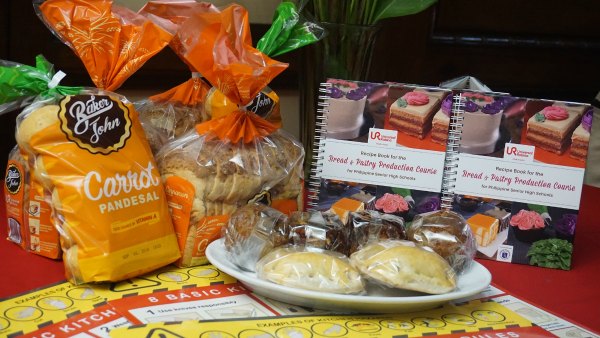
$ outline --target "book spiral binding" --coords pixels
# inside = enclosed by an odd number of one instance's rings
[[[442,187],[441,208],[448,211],[452,209],[452,203],[454,196],[454,191],[456,179],[458,163],[459,158],[458,157],[464,117],[464,97],[460,94],[455,94],[453,97],[452,112],[450,119],[445,156],[443,177],[442,178]]]
[[[332,84],[324,82],[319,85],[319,93],[316,114],[316,127],[312,161],[310,168],[310,181],[308,182],[307,207],[309,211],[314,210],[317,206],[318,196],[320,188],[321,182],[320,178],[322,170],[322,166],[320,163],[322,159],[323,147],[326,134],[327,119],[329,111],[329,100],[331,92]]]

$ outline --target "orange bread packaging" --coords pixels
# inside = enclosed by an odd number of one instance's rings
[[[204,28],[199,26],[199,21],[194,17],[203,13],[211,13],[219,15],[220,10],[210,3],[181,0],[170,1],[169,0],[148,1],[139,13],[149,18],[160,18],[159,22],[164,29],[174,34],[169,46],[189,68],[192,74],[191,79],[163,93],[154,95],[145,100],[137,101],[135,105],[140,114],[153,151],[159,149],[165,142],[182,135],[193,128],[195,124],[219,118],[238,110],[238,103],[231,100],[218,89],[210,84],[197,67],[207,47],[203,40],[195,38],[194,34]],[[279,98],[276,93],[266,86],[260,90],[253,99],[248,102],[245,108],[266,119],[277,127],[281,127],[281,119],[279,103]]]
[[[14,147],[9,154],[4,180],[4,198],[6,211],[7,229],[7,239],[25,249],[28,247],[28,230],[26,225],[27,215],[26,213],[28,201],[28,193],[29,189],[27,163],[19,151],[18,147]]]
[[[35,174],[32,174],[27,159],[27,155],[20,152],[19,148],[15,146],[9,155],[5,177],[5,188],[4,192],[7,220],[7,239],[17,244],[27,251],[56,260],[61,257],[61,250],[58,230],[55,226],[55,221],[52,215],[50,197],[36,178]]]
[[[232,212],[249,202],[260,201],[285,212],[301,209],[303,178],[302,173],[303,149],[300,143],[275,125],[246,108],[262,89],[288,65],[271,59],[252,47],[247,11],[239,5],[231,5],[217,12],[193,13],[177,33],[185,59],[229,100],[236,103],[237,109],[223,116],[196,125],[194,133],[187,134],[166,144],[156,156],[165,185],[173,219],[183,257],[176,263],[180,266],[191,266],[207,263],[205,251],[208,244],[221,236],[222,230]],[[189,46],[184,41],[198,41]]]
[[[61,250],[58,230],[55,226],[55,221],[53,217],[50,196],[37,179],[34,162],[28,159],[32,159],[27,153],[18,147],[14,147],[10,153],[4,178],[4,197],[6,209],[7,239],[17,244],[29,252],[54,259],[61,258]],[[52,93],[78,91],[78,88],[66,87],[58,85],[59,80],[65,74],[61,72],[55,73],[52,65],[42,55],[38,55],[34,66],[0,60],[0,114],[29,104],[39,95],[46,96]]]
[[[172,36],[147,18],[125,9],[112,5],[111,1],[78,1],[48,0],[40,3],[37,9],[40,16],[49,28],[72,49],[83,62],[97,88],[82,89],[74,94],[47,96],[31,104],[18,116],[16,136],[19,146],[28,152],[35,167],[36,176],[51,197],[53,211],[60,231],[66,275],[69,281],[76,284],[88,282],[117,281],[140,275],[175,261],[180,255],[160,175],[135,109],[127,99],[110,91],[116,89],[148,59],[167,45]]]

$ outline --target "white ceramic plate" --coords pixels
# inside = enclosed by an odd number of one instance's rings
[[[269,281],[259,279],[254,272],[249,272],[241,270],[227,259],[227,254],[224,247],[224,239],[219,239],[208,246],[206,253],[208,260],[217,268],[235,278],[242,283],[249,289],[260,295],[280,301],[296,305],[313,308],[347,312],[374,313],[395,313],[410,312],[430,309],[451,301],[474,295],[484,290],[491,283],[491,274],[487,269],[477,262],[473,262],[472,267],[467,271],[459,276],[456,291],[439,295],[431,295],[415,292],[400,290],[391,290],[383,291],[377,288],[369,288],[367,295],[344,295],[306,290],[294,288],[276,284]]]

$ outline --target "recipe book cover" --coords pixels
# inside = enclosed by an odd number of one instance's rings
[[[571,257],[581,195],[592,119],[591,107],[585,104],[516,97],[468,91],[454,91],[462,94],[464,105],[462,111],[463,123],[455,178],[453,210],[463,215],[477,239],[478,247],[477,257],[501,261],[568,270],[571,265]]]
[[[318,154],[311,179],[310,199],[309,206],[311,210],[334,210],[344,221],[349,212],[368,209],[401,216],[408,223],[418,214],[440,209],[442,180],[445,158],[445,143],[433,141],[431,135],[432,121],[435,114],[442,109],[442,100],[451,94],[450,90],[434,87],[422,87],[410,85],[392,85],[330,79],[322,85],[322,115],[318,116],[321,121],[317,132]]]

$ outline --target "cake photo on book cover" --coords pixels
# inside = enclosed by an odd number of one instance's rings
[[[585,104],[539,99],[501,96],[491,102],[481,97],[475,101],[467,95],[465,99],[460,151],[457,162],[453,209],[465,218],[478,242],[477,257],[507,262],[568,270],[571,265],[571,257],[581,195],[592,119],[589,105]],[[475,143],[470,137],[483,128],[468,123],[470,102],[477,104],[482,112],[484,107],[497,109],[501,115],[498,138],[489,130]],[[476,143],[483,147],[494,142],[496,149],[489,153],[490,147],[483,153],[467,151]],[[482,108],[480,102],[488,102]]]
[[[501,135],[501,123],[504,111],[515,99],[505,94],[501,94],[497,93],[493,94],[474,92],[462,91],[462,95],[464,99],[463,114],[463,125],[459,151],[472,154],[489,154],[500,150],[503,146]],[[449,96],[444,99],[440,109],[434,116],[432,123],[433,127],[432,134],[432,140],[437,143],[444,144],[447,142],[447,132],[449,124],[453,96]],[[504,141],[510,140],[510,136],[504,135]]]
[[[424,138],[431,128],[431,121],[434,114],[442,99],[447,93],[446,91],[421,88],[415,88],[405,93],[391,104],[389,115],[389,125],[401,132],[422,139]]]
[[[390,82],[389,84],[387,110],[385,115],[384,124],[384,129],[398,131],[397,142],[399,146],[437,151],[445,151],[446,144],[443,140],[447,137],[449,123],[438,125],[434,129],[434,116],[442,110],[442,102],[446,103],[444,110],[449,113],[451,106],[451,91],[448,89]],[[444,115],[449,121],[449,115]]]
[[[561,103],[555,103],[545,107],[527,120],[527,139],[535,146],[560,155],[564,153],[571,141],[571,137],[575,129],[580,124],[583,113],[583,106],[572,105]]]
[[[366,135],[369,127],[373,127],[375,119],[373,115],[376,114],[377,106],[385,104],[378,95],[373,95],[382,85],[371,83],[335,79],[330,81],[331,86],[329,95],[328,106],[328,124],[327,137],[335,139],[350,140],[354,140]]]
[[[579,126],[575,130],[571,138],[571,146],[569,155],[574,158],[584,161],[587,159],[588,150],[590,138],[590,135],[593,117],[593,109],[590,107],[585,113]]]

